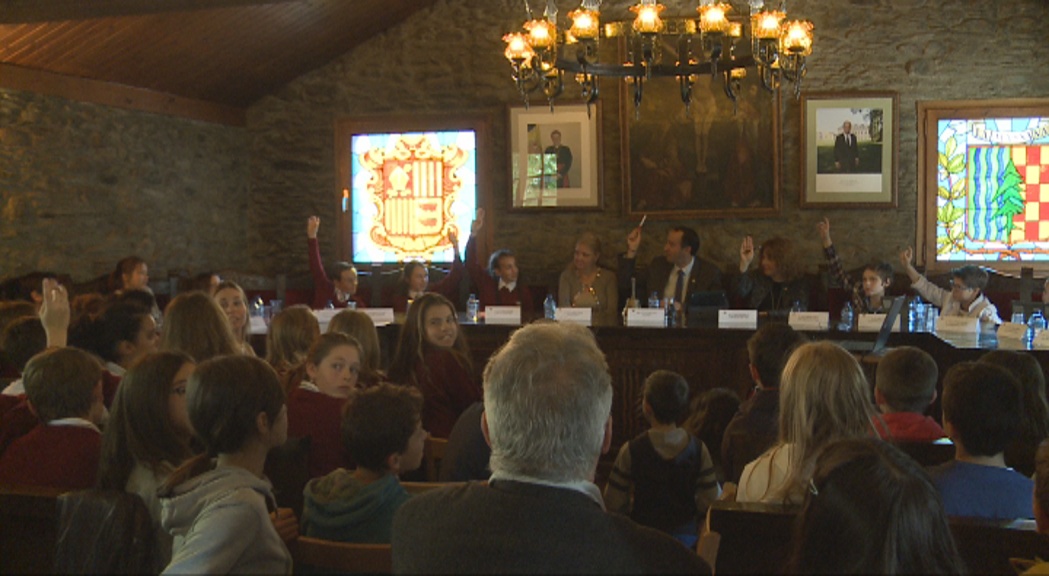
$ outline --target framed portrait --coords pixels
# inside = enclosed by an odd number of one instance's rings
[[[600,132],[600,102],[587,108],[586,104],[557,104],[552,111],[549,106],[537,104],[527,109],[523,106],[509,106],[510,139],[509,164],[512,196],[510,205],[512,210],[550,210],[555,209],[600,210],[602,206]]]
[[[801,168],[802,184],[800,202],[801,208],[891,208],[897,206],[897,174],[899,99],[897,92],[817,92],[801,94]]]
[[[623,82],[621,90],[622,160],[624,168],[624,208],[629,218],[692,219],[737,217],[769,217],[779,213],[780,128],[779,124],[780,94],[765,91],[753,69],[740,83],[736,103],[726,95],[722,77],[698,76],[692,88],[691,105],[686,110],[678,81],[673,78],[654,78],[644,81],[641,106],[634,110],[634,85]],[[664,60],[676,60],[676,45],[663,41],[661,48]],[[621,59],[626,44],[621,42]]]

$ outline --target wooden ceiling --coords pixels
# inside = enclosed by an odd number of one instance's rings
[[[131,92],[116,99],[181,103],[198,108],[214,107],[236,116],[252,103],[308,71],[322,66],[418,11],[433,5],[435,0],[0,0],[0,86],[48,92],[90,93],[125,87]]]

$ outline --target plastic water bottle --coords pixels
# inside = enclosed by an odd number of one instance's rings
[[[846,302],[841,311],[840,328],[843,331],[851,331],[852,329],[854,318],[854,313],[853,308],[850,302]]]
[[[664,300],[665,312],[665,316],[664,325],[667,327],[676,327],[676,311],[675,302],[674,298],[668,298]]]
[[[250,316],[263,317],[263,308],[264,304],[261,296],[257,296],[252,302],[251,307]]]
[[[661,306],[660,300],[658,292],[653,291],[648,300],[648,308],[660,308]]]
[[[479,306],[479,301],[475,294],[470,294],[467,303],[467,314],[471,322],[476,323],[478,322]]]
[[[556,318],[556,312],[557,306],[554,297],[549,292],[544,302],[544,315],[546,319],[553,320]]]
[[[1037,338],[1038,334],[1046,328],[1046,320],[1041,311],[1036,309],[1030,317],[1027,323],[1028,325],[1028,338],[1032,341]]]

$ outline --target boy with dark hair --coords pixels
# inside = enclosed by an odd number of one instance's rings
[[[102,367],[91,355],[76,348],[51,348],[33,357],[26,366],[23,377],[29,407],[42,422],[26,435],[13,442],[0,457],[0,485],[37,486],[71,489],[89,488],[94,484],[101,451],[101,436],[99,427],[105,412],[102,395]]]
[[[770,323],[762,326],[748,341],[749,368],[754,387],[751,397],[742,404],[739,411],[726,428],[720,448],[722,456],[721,462],[726,481],[734,483],[738,482],[744,466],[759,457],[778,441],[779,395],[779,384],[784,365],[791,352],[806,340],[805,336],[793,330],[789,325],[782,323]]]
[[[955,460],[930,469],[930,476],[939,491],[948,515],[1000,519],[1032,518],[1031,498],[1033,486],[1032,480],[1005,466],[1004,450],[1018,434],[1022,408],[1022,394],[1020,386],[1013,376],[1000,367],[972,362],[963,362],[951,368],[944,379],[943,406],[944,429],[955,443]]]
[[[896,442],[929,443],[945,437],[945,433],[937,422],[923,413],[936,398],[936,385],[938,369],[932,357],[918,348],[906,346],[892,349],[879,361],[876,375],[875,398],[886,427],[878,430],[884,439]]]
[[[603,495],[607,510],[627,514],[637,523],[655,528],[673,536],[690,548],[695,546],[698,534],[697,517],[704,515],[709,506],[720,494],[711,457],[706,446],[678,425],[688,415],[690,386],[681,375],[667,370],[660,370],[651,374],[645,381],[642,411],[651,428],[621,447]]]
[[[989,301],[983,293],[989,279],[986,270],[974,265],[966,265],[951,270],[951,288],[947,290],[932,284],[912,266],[913,252],[910,247],[899,254],[901,264],[912,283],[912,287],[922,296],[941,308],[940,316],[960,316],[979,319],[981,331],[989,331],[1002,322],[998,315],[995,305]]]
[[[329,540],[362,543],[390,543],[393,514],[410,496],[399,483],[398,475],[418,468],[422,462],[424,442],[428,434],[421,425],[422,396],[415,388],[384,383],[358,392],[349,399],[344,409],[341,431],[343,446],[359,466],[353,471],[340,468],[325,476],[310,481],[305,490],[305,502],[302,526],[304,535]]]

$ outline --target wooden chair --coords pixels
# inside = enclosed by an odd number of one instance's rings
[[[68,574],[135,574],[160,572],[163,568],[157,553],[156,534],[150,514],[143,501],[137,494],[118,490],[87,489],[63,494],[58,497],[58,535],[55,547],[54,572]]]
[[[1033,520],[993,521],[965,518],[949,518],[950,528],[959,552],[970,574],[1016,574],[1010,559],[1032,560],[1036,558],[1049,559],[1049,538],[1037,532]]]
[[[392,573],[392,549],[390,544],[361,544],[329,541],[305,536],[301,536],[288,544],[297,570],[300,566],[333,573],[358,573],[387,574]]]
[[[424,447],[424,459],[426,476],[427,482],[437,482],[439,478],[440,463],[444,458],[448,443],[448,439],[427,437]]]
[[[444,487],[465,485],[465,482],[428,482],[401,482],[401,486],[411,495],[419,495]]]
[[[0,574],[39,573],[53,573],[55,548],[57,537],[57,497],[66,491],[56,489],[24,487],[0,487]]]
[[[794,521],[798,508],[771,504],[716,501],[710,505],[710,530],[721,534],[714,569],[714,574],[774,574],[783,572],[789,555]]]
[[[898,448],[924,467],[929,467],[945,463],[953,459],[955,455],[955,445],[951,442],[945,442],[928,443],[906,442],[898,442],[892,443]]]
[[[302,518],[304,503],[303,491],[310,478],[308,463],[311,443],[310,437],[303,438],[289,438],[285,444],[271,449],[267,456],[264,471],[273,485],[274,496],[279,507],[292,508],[298,518]]]

